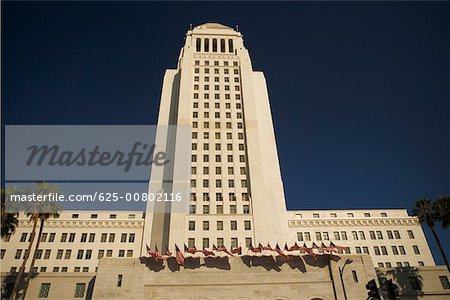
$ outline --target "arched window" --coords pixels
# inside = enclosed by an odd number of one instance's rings
[[[217,52],[217,39],[213,39],[213,43],[212,48],[213,52]]]
[[[220,41],[221,51],[222,53],[225,52],[225,39],[221,39]]]
[[[204,41],[204,52],[209,52],[209,39],[206,38]]]
[[[228,49],[230,53],[233,53],[234,52],[233,45],[233,41],[234,40],[230,39],[228,41]]]
[[[202,39],[198,38],[196,40],[196,51],[199,52],[201,51],[201,40]]]

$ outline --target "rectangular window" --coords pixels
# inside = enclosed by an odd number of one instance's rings
[[[383,239],[383,236],[381,231],[377,231],[376,234],[377,232],[377,239]]]
[[[41,283],[41,285],[39,293],[39,298],[48,298],[50,288],[51,284],[49,283]]]
[[[237,248],[238,244],[238,239],[236,238],[231,238],[231,248],[234,249],[232,248]]]
[[[245,230],[251,230],[251,222],[249,221],[244,221],[244,226]]]
[[[87,233],[82,233],[81,239],[80,242],[86,242],[87,238]]]
[[[109,237],[109,241],[110,243],[114,243],[115,239],[115,234],[114,233],[110,233]]]
[[[381,251],[383,255],[388,255],[386,246],[381,246]]]
[[[102,233],[101,238],[101,242],[106,242],[107,238],[107,233]]]
[[[50,233],[48,242],[54,242],[56,234],[57,233]]]
[[[85,283],[76,283],[75,292],[75,293],[74,297],[77,298],[82,298],[84,297],[85,289]]]
[[[205,231],[209,231],[209,221],[203,221],[203,230]]]
[[[373,240],[375,240],[376,239],[375,232],[373,231],[369,231],[370,238]]]
[[[408,230],[407,233],[408,231],[408,236],[410,239],[414,239],[415,238],[414,234],[412,230]]]
[[[65,255],[64,259],[70,259],[71,258],[71,254],[72,250],[68,249],[66,249]]]
[[[121,236],[121,243],[125,243],[127,240],[127,234],[126,233],[122,233]]]
[[[358,279],[357,272],[354,270],[352,270],[352,276],[355,283],[359,282],[358,281]]]
[[[411,246],[413,247],[414,254],[419,255],[420,255],[420,251],[418,246],[416,245]]]
[[[188,248],[192,249],[195,248],[195,238],[188,238]]]
[[[118,258],[119,257],[124,257],[125,255],[125,250],[119,250]]]
[[[400,234],[398,230],[394,230],[394,235],[396,239],[401,239],[401,238]]]
[[[63,255],[63,249],[59,249],[58,248],[57,253],[56,259],[62,259]]]
[[[218,231],[222,231],[223,229],[223,221],[217,221],[217,229]]]
[[[133,250],[127,250],[127,257],[132,257],[133,255]]]
[[[398,246],[392,246],[392,251],[394,255],[398,255],[399,253],[397,247]]]
[[[342,240],[347,240],[347,233],[345,231],[341,231],[341,236]]]
[[[359,239],[361,240],[365,240],[365,235],[363,231],[359,231],[358,234],[359,232]]]
[[[336,232],[333,232],[334,240],[340,240],[340,235],[338,231],[334,231]]]
[[[75,233],[70,233],[69,238],[69,242],[74,242],[75,238],[76,234],[75,236]]]
[[[77,259],[82,259],[83,258],[84,250],[78,250],[77,257]]]
[[[305,241],[311,241],[311,237],[309,232],[304,232],[304,237]]]
[[[27,233],[22,233],[20,240],[20,242],[26,242]]]
[[[321,232],[316,232],[315,234],[315,238],[317,241],[321,241],[322,239],[322,237]]]
[[[388,239],[393,239],[393,235],[392,231],[388,230],[387,233]]]
[[[381,255],[381,254],[380,250],[378,246],[374,246],[374,251],[375,255],[378,255],[376,256],[380,255]]]
[[[439,278],[441,285],[443,289],[450,289],[450,285],[449,280],[447,276],[439,276]]]
[[[203,238],[202,241],[203,249],[208,248],[209,248],[209,238]]]
[[[129,236],[128,242],[130,243],[134,243],[135,241],[135,234],[134,233],[130,233]]]
[[[230,224],[231,230],[237,230],[237,221],[230,221]]]

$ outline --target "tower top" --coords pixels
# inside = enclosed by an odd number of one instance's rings
[[[232,28],[222,24],[216,23],[205,23],[201,25],[200,25],[194,28],[197,29],[216,29],[233,30]]]

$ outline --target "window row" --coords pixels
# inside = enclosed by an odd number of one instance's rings
[[[220,79],[223,78],[223,80],[225,83],[229,83],[231,78],[232,78],[234,83],[238,83],[240,82],[240,78],[238,77],[231,77],[227,76],[223,77],[218,76],[214,76],[213,79],[215,83],[220,83]],[[200,82],[201,78],[200,76],[194,76],[194,81],[195,83]],[[208,76],[204,76],[203,78],[203,82],[210,82],[210,77]],[[223,71],[226,72],[228,75],[229,71],[228,71]]]
[[[210,94],[208,93],[203,94],[203,100],[209,100],[210,98]],[[231,100],[231,96],[229,93],[225,93],[227,94],[224,94],[224,99],[227,100]],[[220,94],[216,93],[214,95],[214,100],[219,100],[221,99]],[[235,100],[241,100],[241,96],[240,93],[236,93],[235,96]],[[200,99],[199,97],[199,93],[194,93],[193,95],[193,99]]]
[[[329,216],[325,216],[327,219],[327,217],[336,218],[338,217],[337,213],[330,213]],[[345,214],[348,217],[355,217],[354,214],[354,213],[349,212]],[[319,218],[322,216],[318,213],[314,213],[313,216],[313,218]],[[364,213],[364,217],[371,217],[374,215],[371,213]],[[387,213],[383,212],[381,212],[380,215],[382,217],[386,217],[388,216]],[[296,217],[301,218],[302,218],[302,214],[300,213],[295,213]],[[342,217],[341,215],[340,217]]]
[[[216,205],[215,208],[216,209],[215,214],[223,214],[228,212],[224,212],[224,206],[222,205]],[[205,214],[211,214],[210,205],[203,205],[202,208],[202,213]],[[230,205],[229,208],[229,214],[237,214],[237,206],[235,205]],[[248,205],[243,205],[242,208],[242,214],[250,214],[250,206]],[[189,213],[192,214],[197,214],[197,205],[190,205],[190,209]]]
[[[204,131],[203,134],[203,139],[209,140],[210,138],[210,132],[206,131]],[[231,140],[233,139],[233,135],[232,132],[227,132],[226,134],[226,138],[227,140]],[[214,134],[214,138],[217,140],[221,140],[221,133],[219,132],[215,132]],[[244,133],[242,132],[238,132],[237,137],[239,140],[243,140],[244,138]],[[197,140],[198,138],[198,133],[196,132],[192,132],[192,138],[193,140]]]
[[[214,118],[219,119],[221,118],[221,113],[219,112],[214,112]],[[210,113],[208,112],[203,112],[203,116],[205,119],[209,119],[210,117]],[[242,119],[242,114],[241,112],[237,112],[236,114],[236,118],[238,119]],[[230,119],[231,119],[231,112],[226,112],[225,114],[225,118]],[[197,111],[194,111],[193,114],[193,118],[199,118],[199,115]]]
[[[226,161],[231,163],[232,162],[234,161],[234,155],[230,154],[226,155]],[[209,162],[210,162],[210,155],[208,154],[204,154],[202,158],[203,158],[202,161],[206,163]],[[222,160],[222,155],[216,154],[214,157],[215,162],[221,162]],[[241,155],[243,154],[239,155],[239,162],[243,163],[246,162],[245,155]],[[191,157],[191,162],[197,162],[197,154],[193,154]]]
[[[217,52],[226,53],[224,52],[232,53],[234,52],[233,39],[215,38],[196,38],[195,41],[196,48],[196,52]]]
[[[210,144],[208,143],[203,143],[203,151],[210,151]],[[229,151],[233,151],[233,144],[231,143],[227,143],[226,146],[226,150]],[[214,150],[218,151],[220,151],[222,150],[221,143],[216,143],[214,149]],[[239,143],[238,146],[238,150],[240,151],[244,151],[245,149],[245,147],[243,143]],[[192,143],[192,150],[194,151],[198,150],[198,144],[196,143]]]
[[[337,240],[347,240],[347,231],[334,231],[332,234],[332,239]],[[353,240],[366,240],[366,233],[363,231],[351,231],[351,236]],[[311,232],[297,232],[297,237],[299,241],[311,241]],[[329,232],[315,232],[315,240],[319,241],[326,240],[330,240]],[[369,236],[371,240],[380,240],[384,239],[382,231],[369,231]],[[388,239],[401,239],[401,233],[397,230],[391,231],[391,230],[386,231]],[[415,238],[414,234],[412,230],[407,230],[408,237],[411,239]]]
[[[202,187],[205,188],[209,188],[210,186],[210,180],[208,179],[203,179],[202,182]],[[235,186],[235,180],[233,179],[229,179],[226,186],[228,187],[229,188],[234,188]],[[222,180],[218,179],[216,180],[215,181],[215,186],[216,188],[220,188],[225,187],[225,185],[222,185]],[[247,180],[245,179],[241,180],[240,181],[240,187],[243,188],[247,188]],[[191,188],[193,188],[197,187],[197,180],[193,179],[191,179]]]
[[[223,61],[223,66],[229,66],[233,65],[234,66],[238,66],[238,61]],[[208,66],[210,65],[210,61],[208,60],[204,60],[203,63],[203,65]],[[213,60],[213,64],[214,66],[218,66],[220,65],[220,61],[215,60],[214,62]],[[201,63],[201,61],[199,60],[195,60],[194,63],[196,65],[200,65]]]
[[[201,228],[205,231],[209,231],[210,229],[210,222],[208,221],[203,221],[201,222],[202,226]],[[230,221],[230,230],[238,230],[238,221],[234,220]],[[191,231],[195,231],[196,229],[196,221],[189,221],[188,224],[188,230]],[[216,230],[220,231],[224,230],[224,222],[222,221],[216,221]],[[244,230],[251,230],[251,221],[244,221]]]
[[[56,260],[65,259],[71,259],[72,255],[72,249],[58,249],[56,252]],[[35,259],[50,259],[51,254],[53,249],[38,249],[35,253]],[[93,250],[78,249],[76,259],[91,259],[92,257]],[[23,259],[28,258],[28,249],[16,249],[15,259]],[[98,250],[97,260],[105,256],[105,252],[107,257],[112,257],[113,253],[113,250]],[[133,250],[118,250],[118,257],[133,257]],[[6,250],[2,248],[2,259],[5,254]]]
[[[204,84],[206,85],[203,85],[203,91],[208,91],[210,90],[210,86],[208,84]],[[200,85],[196,84],[194,84],[194,90],[196,91],[200,90]],[[224,85],[223,87],[225,91],[230,91],[230,85]],[[220,89],[220,85],[214,85],[214,89],[215,91],[219,91]],[[234,91],[240,91],[240,87],[239,85],[235,85],[234,87]]]
[[[233,69],[224,68],[223,70],[223,74],[225,75],[229,75],[231,70],[233,71],[232,74],[237,75],[239,75],[239,69],[235,68]],[[194,74],[200,74],[200,70],[202,69],[204,74],[210,74],[210,68],[194,68]],[[220,74],[220,70],[219,68],[216,68],[212,69],[214,74]]]
[[[224,242],[224,238],[217,238],[214,245],[211,245],[210,240],[210,238],[199,238],[199,243],[201,240],[201,246],[204,249],[208,248],[212,248],[212,246],[222,247],[225,246]],[[239,245],[239,239],[236,237],[234,237],[230,239],[230,245],[232,249],[238,247]],[[200,246],[196,244],[196,239],[194,238],[188,238],[188,244],[187,242],[189,248],[196,248]],[[251,244],[252,246],[252,238],[250,237],[246,237],[245,240],[245,247],[248,248]]]
[[[94,233],[81,233],[80,240],[78,240],[82,243],[87,242],[95,242],[96,234]],[[76,237],[76,233],[61,233],[60,242],[75,242]],[[56,233],[42,233],[40,240],[40,242],[55,242],[56,237]],[[122,233],[121,236],[120,242],[126,243],[124,242],[135,243],[135,233],[126,234],[128,233]],[[20,242],[31,242],[32,237],[32,233],[22,233],[20,237]],[[110,232],[108,242],[114,242],[116,234]],[[106,242],[108,233],[102,233],[100,242]]]
[[[206,109],[210,108],[210,103],[208,102],[204,102],[203,105]],[[221,107],[219,102],[213,104],[215,109],[220,109],[220,107]],[[241,109],[242,107],[241,103],[235,103],[236,109]],[[225,103],[225,108],[227,109],[231,109],[231,103]],[[199,103],[197,102],[193,102],[193,108],[197,108],[199,107]],[[220,127],[220,123],[216,124],[216,126],[218,125],[219,127],[215,127],[217,128],[221,128]],[[206,127],[207,128],[210,126]]]
[[[235,193],[228,193],[228,200],[232,202],[238,201],[236,196]],[[215,200],[219,202],[224,201],[224,198],[222,193],[215,193]],[[202,193],[202,200],[205,201],[210,201],[211,199],[210,193]],[[241,200],[244,201],[249,201],[250,199],[248,193],[241,193]],[[190,198],[190,200],[194,202],[197,201],[197,193],[191,193]]]

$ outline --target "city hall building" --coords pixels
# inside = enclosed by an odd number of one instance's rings
[[[58,217],[47,220],[36,257],[34,272],[26,298],[77,299],[291,299],[318,300],[367,299],[367,282],[375,278],[378,286],[390,278],[398,284],[401,299],[450,299],[449,273],[445,267],[436,265],[418,219],[409,215],[405,209],[323,210],[287,210],[266,83],[263,72],[253,70],[248,50],[244,46],[241,33],[221,24],[207,23],[188,31],[178,59],[177,69],[168,69],[164,76],[158,122],[158,126],[172,125],[192,127],[190,150],[189,206],[187,212],[159,211],[149,201],[147,211],[62,211]],[[21,214],[16,233],[2,240],[1,249],[2,292],[6,297],[25,256],[33,225]],[[153,172],[149,181],[166,190],[174,181],[157,181]],[[384,291],[379,292],[388,299]]]

